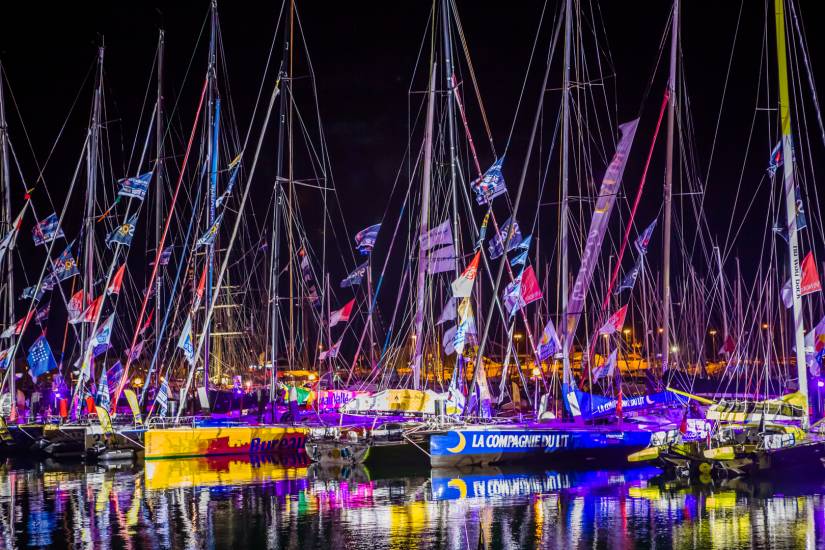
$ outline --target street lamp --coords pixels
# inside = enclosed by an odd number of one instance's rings
[[[712,347],[713,355],[718,362],[718,349],[716,345],[716,339],[717,331],[714,327],[709,330],[709,333],[712,339]]]

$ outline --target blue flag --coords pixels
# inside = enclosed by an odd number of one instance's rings
[[[512,258],[510,261],[511,266],[524,265],[526,262],[529,251],[525,249]]]
[[[109,370],[108,368],[107,377],[108,381],[109,393],[112,394],[116,393],[117,388],[120,383],[124,370],[122,365],[120,361],[117,361]]]
[[[47,288],[45,282],[35,293],[36,286],[32,286],[24,288],[21,295],[20,299],[31,299],[33,298],[35,302],[39,302],[43,297],[46,291],[51,289],[51,287]]]
[[[495,259],[501,256],[504,252],[504,245],[508,237],[508,233],[512,233],[507,251],[508,252],[519,246],[522,242],[522,236],[517,222],[512,220],[512,218],[508,218],[500,228],[498,233],[494,235],[488,247],[490,259]]]
[[[222,220],[223,212],[217,216],[212,225],[206,233],[198,240],[196,244],[196,248],[198,247],[211,245],[214,241],[217,235]]]
[[[355,237],[356,247],[362,255],[366,255],[370,253],[374,246],[381,225],[380,223],[368,227],[358,232]]]
[[[137,214],[133,214],[126,222],[109,234],[106,240],[107,247],[111,248],[112,243],[129,246],[133,238],[137,221]]]
[[[771,157],[769,163],[768,171],[771,176],[775,175],[777,169],[783,165],[783,152],[782,141],[780,140],[773,149],[771,153]]]
[[[616,295],[625,290],[632,290],[634,287],[643,266],[644,254],[640,253],[633,267],[625,276],[616,291]]]
[[[359,285],[363,279],[366,274],[368,267],[369,263],[370,262],[366,261],[355,268],[345,279],[340,282],[340,287],[343,288],[355,286]]]
[[[63,230],[58,225],[58,219],[57,214],[53,213],[43,220],[37,223],[33,229],[33,240],[36,246],[47,243],[57,238],[63,237],[65,236]]]
[[[29,349],[27,357],[27,361],[32,379],[36,381],[37,377],[57,369],[57,365],[48,342],[45,337],[41,335]]]
[[[636,248],[640,253],[645,254],[649,245],[653,232],[654,231],[658,221],[658,218],[655,218],[651,223],[637,238],[634,243]]]
[[[73,243],[70,243],[57,259],[53,260],[53,271],[50,277],[50,279],[56,282],[60,282],[80,273],[76,262],[72,254]]]
[[[170,392],[168,383],[165,378],[163,378],[158,393],[156,397],[156,403],[158,410],[157,414],[162,417],[166,416],[168,405],[168,397]]]
[[[506,192],[506,188],[502,172],[502,167],[504,159],[503,156],[495,162],[484,174],[484,175],[470,184],[476,195],[477,204],[484,204],[496,197]]]
[[[147,173],[134,177],[130,177],[119,180],[120,190],[118,191],[118,195],[127,197],[136,198],[140,200],[144,199],[150,182],[152,177],[152,172],[147,172]]]
[[[216,201],[216,207],[220,207],[223,203],[231,194],[239,172],[240,163],[235,164],[226,189],[222,195]]]
[[[110,404],[110,395],[106,369],[104,368],[101,373],[101,375],[97,383],[97,389],[95,399],[95,404],[107,410]]]

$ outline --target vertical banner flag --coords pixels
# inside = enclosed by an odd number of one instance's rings
[[[185,358],[190,365],[195,365],[195,356],[192,335],[192,317],[189,315],[178,340],[177,347],[183,350]]]
[[[609,220],[622,179],[623,174],[639,121],[637,119],[619,126],[622,136],[617,145],[615,153],[604,175],[587,235],[585,240],[586,244],[581,257],[580,268],[571,291],[566,314],[567,324],[565,331],[565,348],[569,349],[572,344],[592,278]],[[568,379],[566,372],[564,379]]]

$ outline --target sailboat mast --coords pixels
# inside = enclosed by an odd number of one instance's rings
[[[0,155],[2,155],[2,164],[0,174],[2,181],[0,189],[3,194],[3,221],[2,234],[6,235],[12,228],[13,221],[11,207],[11,185],[10,178],[8,130],[5,107],[3,67],[0,61]],[[15,322],[14,305],[15,298],[12,254],[6,254],[6,290],[3,311],[2,325],[4,329]],[[14,369],[14,363],[13,358],[10,363],[12,371],[9,380],[9,391],[12,398],[12,409],[16,406],[16,397]]]
[[[663,306],[662,321],[662,333],[661,352],[662,376],[667,371],[669,363],[670,343],[669,339],[670,334],[671,292],[670,286],[672,211],[672,191],[675,121],[677,55],[679,24],[679,0],[674,0],[673,7],[671,37],[670,66],[667,88],[668,96],[667,127],[666,156],[664,191],[663,255],[663,268],[662,301]]]
[[[793,326],[799,390],[805,401],[803,423],[803,427],[807,427],[809,418],[807,372],[805,353],[803,315],[801,297],[801,271],[799,257],[796,211],[797,201],[794,178],[794,161],[792,145],[788,75],[786,51],[786,43],[784,0],[775,0],[775,17],[777,48],[779,95],[779,103],[781,122],[783,168],[789,254],[788,258],[791,277],[793,304]]]
[[[216,200],[217,156],[217,145],[219,106],[219,101],[216,96],[216,51],[217,29],[217,0],[211,0],[211,33],[207,74],[208,82],[208,89],[207,130],[214,130],[214,139],[207,138],[207,164],[210,168],[209,175],[209,189],[208,198],[209,204],[207,225],[210,229],[215,221]],[[205,311],[208,311],[213,300],[214,245],[214,241],[208,245],[207,256],[207,278],[205,292]],[[205,327],[204,364],[203,384],[208,396],[209,387],[211,330],[208,320]]]
[[[559,281],[561,293],[561,310],[565,315],[564,322],[560,325],[565,333],[562,338],[563,372],[563,379],[566,384],[572,379],[569,343],[571,339],[566,334],[569,329],[567,313],[569,292],[568,283],[569,273],[568,250],[569,186],[569,149],[570,115],[570,84],[572,37],[572,0],[565,0],[564,70],[562,96],[561,160],[561,190],[560,213],[560,264]]]
[[[460,274],[459,253],[458,201],[456,158],[456,141],[454,96],[452,92],[453,84],[453,65],[450,34],[450,12],[451,0],[442,0],[442,21],[443,45],[446,87],[449,91],[446,95],[447,100],[448,148],[450,172],[450,186],[452,197],[452,231],[455,254],[455,272],[457,278]]]
[[[84,309],[89,305],[88,300],[93,289],[95,257],[94,213],[96,198],[96,183],[97,177],[100,121],[102,100],[102,82],[104,51],[104,47],[100,46],[98,51],[97,76],[93,102],[92,117],[89,130],[89,146],[87,156],[87,179],[86,200],[84,218],[84,233],[85,237],[84,256],[83,300]],[[88,335],[86,323],[82,323],[81,330],[81,353],[85,353]]]
[[[155,136],[156,144],[155,181],[155,233],[156,243],[160,243],[163,221],[163,139],[164,135],[163,120],[163,70],[165,35],[164,29],[160,29],[158,38],[157,83]],[[161,334],[162,314],[161,310],[162,300],[162,286],[155,281],[151,282],[155,285],[155,335]],[[159,338],[155,338],[155,355],[159,355],[161,342]],[[151,381],[145,380],[147,387]]]
[[[428,102],[425,132],[424,137],[424,159],[422,185],[421,212],[419,232],[419,245],[415,324],[413,336],[415,338],[412,374],[413,378],[413,389],[417,390],[421,388],[421,364],[423,340],[423,324],[424,320],[426,265],[427,257],[421,238],[429,231],[429,209],[432,161],[432,141],[435,99],[435,83],[437,63],[433,63],[429,79]]]

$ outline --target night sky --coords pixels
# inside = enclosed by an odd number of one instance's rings
[[[94,1],[77,3],[27,2],[5,6],[0,28],[0,53],[38,158],[42,162],[79,90],[78,105],[45,175],[56,196],[71,174],[88,121],[90,81],[83,90],[79,88],[94,62],[96,46],[105,35],[107,92],[111,119],[122,126],[124,150],[130,149],[155,50],[158,25],[163,25],[167,35],[166,62],[167,105],[181,97],[180,125],[188,129],[206,61],[205,40],[193,51],[208,10],[208,2],[148,2],[128,4]],[[298,2],[306,39],[314,64],[331,161],[350,233],[381,218],[407,143],[408,90],[431,4],[423,2],[343,2]],[[601,2],[601,18],[614,68],[619,122],[641,115],[642,119],[624,185],[634,192],[664,88],[667,58],[654,70],[669,11],[668,1]],[[457,2],[498,149],[506,142],[541,8],[541,2]],[[706,205],[712,209],[711,226],[723,239],[729,220],[728,209],[742,168],[755,101],[763,40],[767,45],[771,71],[775,70],[772,6],[746,1],[710,178]],[[741,3],[737,2],[687,2],[683,9],[682,36],[684,71],[696,148],[693,159],[701,176],[705,174]],[[232,2],[218,3],[233,100],[244,133],[276,22],[279,2]],[[764,171],[776,132],[774,114],[759,114],[745,170],[743,189],[754,185]],[[533,113],[539,75],[534,66],[504,173],[515,186]],[[664,143],[662,138],[655,152],[641,216],[654,216],[661,202]],[[558,109],[558,73],[552,73],[547,108],[553,118]],[[539,47],[543,57],[557,3],[550,3]],[[813,71],[825,62],[822,41],[810,40]],[[12,137],[20,151],[24,145],[14,106],[9,106]],[[746,257],[759,251],[746,239],[733,249]],[[764,226],[765,213],[756,204],[748,221]],[[183,83],[184,71],[191,57],[193,77]],[[29,155],[23,155],[25,171],[35,174]],[[482,165],[493,161],[489,148],[483,151]],[[767,12],[769,35],[763,35]],[[594,166],[597,176],[605,166]]]

